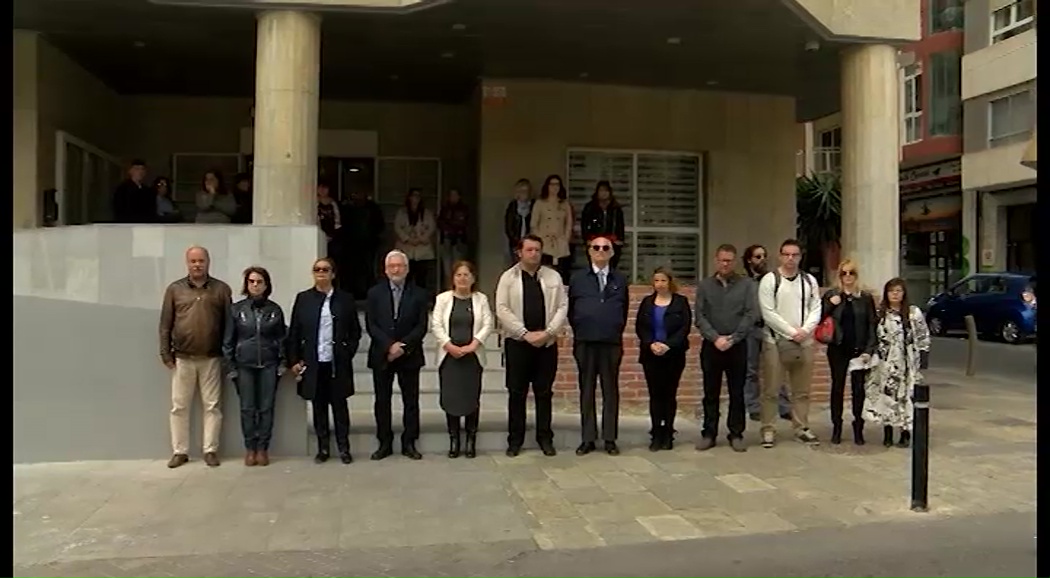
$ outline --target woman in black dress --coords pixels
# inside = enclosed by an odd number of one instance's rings
[[[485,362],[485,342],[493,327],[493,318],[487,297],[476,290],[476,268],[469,261],[459,261],[453,265],[451,272],[453,288],[437,296],[432,314],[431,329],[440,347],[438,355],[440,403],[446,414],[450,441],[449,458],[459,457],[461,449],[461,421],[465,421],[466,439],[464,453],[467,458],[475,458],[483,369]]]
[[[645,297],[639,305],[635,326],[639,342],[639,362],[642,366],[649,394],[651,422],[651,451],[668,450],[673,449],[674,423],[677,410],[677,392],[686,361],[686,353],[689,347],[688,337],[692,323],[692,312],[687,298],[677,292],[677,286],[671,273],[663,268],[657,268],[652,275],[653,293]]]
[[[329,405],[334,418],[337,449],[344,465],[352,462],[349,444],[349,414],[348,399],[354,392],[352,359],[357,350],[362,333],[353,295],[334,287],[336,268],[332,258],[322,258],[315,261],[312,269],[315,286],[297,294],[293,305],[286,347],[287,362],[298,381],[297,393],[312,404],[314,430],[318,441],[318,452],[314,458],[317,463],[326,462],[330,455]]]

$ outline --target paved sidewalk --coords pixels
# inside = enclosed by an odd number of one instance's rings
[[[339,575],[324,568],[332,552],[389,548],[441,549],[459,560],[477,556],[513,557],[525,551],[574,549],[820,529],[847,529],[876,522],[916,523],[936,518],[1035,511],[1035,389],[1001,387],[988,380],[966,380],[950,373],[930,372],[934,401],[931,470],[931,514],[921,515],[908,511],[910,451],[882,448],[880,432],[869,427],[869,446],[855,447],[848,437],[842,445],[809,448],[787,439],[771,451],[754,446],[746,454],[735,454],[723,444],[703,455],[684,442],[673,451],[653,453],[633,446],[616,458],[597,453],[581,458],[565,453],[551,459],[531,450],[512,460],[500,454],[453,460],[434,454],[417,463],[398,457],[372,464],[363,452],[352,466],[316,465],[305,459],[279,460],[267,468],[246,468],[234,461],[210,470],[197,461],[175,470],[166,469],[162,460],[15,466],[15,571],[21,575],[118,575],[287,574],[275,557],[251,557],[255,553],[298,552],[295,574]],[[200,560],[230,553],[229,560],[258,560],[261,568],[201,569]],[[826,423],[826,409],[817,406],[811,415],[814,425]],[[174,557],[158,570],[157,558]],[[816,433],[826,438],[828,426],[819,426]],[[757,427],[746,436],[754,445]],[[470,545],[487,545],[473,555]]]

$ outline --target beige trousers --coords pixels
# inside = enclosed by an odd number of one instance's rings
[[[765,342],[761,351],[762,374],[760,394],[762,432],[775,431],[775,424],[778,417],[778,397],[781,384],[786,376],[787,380],[793,426],[796,432],[809,428],[808,419],[812,381],[814,353],[812,343],[802,347],[802,357],[796,362],[785,364],[781,360],[778,346]]]
[[[222,417],[220,406],[222,390],[222,377],[221,358],[178,358],[172,376],[172,408],[170,414],[170,425],[173,454],[189,454],[190,407],[199,385],[203,410],[203,453],[217,452],[220,440]]]

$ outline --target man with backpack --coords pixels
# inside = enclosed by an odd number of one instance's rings
[[[792,407],[791,415],[796,438],[803,443],[818,444],[818,439],[809,429],[808,417],[815,342],[812,334],[820,321],[821,305],[819,285],[813,276],[799,270],[801,246],[797,240],[787,239],[780,245],[779,255],[780,267],[762,277],[758,290],[759,307],[766,328],[765,345],[762,350],[764,373],[761,386],[762,447],[772,448],[776,440],[777,397],[781,381],[786,372]]]

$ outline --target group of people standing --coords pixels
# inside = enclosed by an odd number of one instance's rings
[[[176,223],[183,222],[187,219],[172,197],[173,189],[171,180],[164,176],[157,176],[150,185],[146,180],[147,168],[145,161],[132,160],[125,179],[118,185],[112,197],[112,215],[115,223]],[[195,209],[194,222],[218,224],[252,224],[252,210],[251,177],[246,172],[235,175],[232,189],[228,189],[221,170],[209,170],[202,175],[200,189],[194,199]]]

